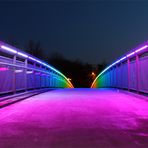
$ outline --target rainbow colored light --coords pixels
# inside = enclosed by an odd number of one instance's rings
[[[57,73],[65,79],[70,86],[72,89],[73,87],[73,86],[70,81],[71,80],[67,79],[67,77],[50,65],[34,57],[26,53],[22,52],[21,51],[21,50],[15,48],[11,46],[4,43],[0,41],[0,48],[3,49],[3,50],[11,53],[22,57],[26,59],[29,59],[38,63],[45,66],[46,67],[52,70]]]
[[[116,65],[122,61],[126,60],[130,57],[136,54],[138,54],[142,51],[148,48],[147,42],[146,45],[142,46],[134,51],[131,52],[122,57],[107,67],[96,77],[91,86],[91,88],[96,87],[98,87],[102,82],[103,84],[103,78],[100,78],[101,76],[103,74],[108,70]],[[99,79],[100,77],[99,82],[97,82],[98,77]]]

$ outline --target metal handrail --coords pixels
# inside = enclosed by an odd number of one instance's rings
[[[6,70],[6,67],[8,67],[7,71],[8,70],[10,70],[9,67],[12,67],[12,70],[14,74],[11,73],[7,75],[12,75],[14,81],[12,85],[13,89],[13,92],[17,91],[14,85],[16,85],[16,77],[15,72],[22,72],[24,75],[25,83],[24,81],[25,88],[22,89],[28,90],[27,89],[27,78],[28,80],[27,73],[28,75],[30,70],[33,74],[34,73],[38,72],[42,75],[45,75],[49,77],[49,82],[50,80],[52,84],[54,80],[54,84],[55,85],[51,84],[53,86],[47,86],[50,87],[66,87],[73,88],[73,86],[67,77],[64,75],[59,71],[50,65],[39,59],[31,55],[16,48],[1,41],[0,42],[0,51],[12,56],[12,58],[8,58],[7,56],[0,56],[0,59],[2,59],[4,60],[0,61],[1,68],[0,66],[0,72]],[[46,81],[46,77],[41,76],[40,79],[44,79],[44,81]],[[22,61],[18,60],[17,57],[18,57],[23,60]],[[28,63],[29,60],[32,64]],[[41,84],[42,86],[42,82],[40,82]],[[6,74],[8,73],[6,72],[5,72]],[[30,71],[30,74],[32,73]],[[1,77],[0,81],[2,79]],[[10,91],[12,90],[7,90]],[[9,81],[8,79],[7,81]],[[35,83],[34,85],[36,85]],[[19,69],[21,70],[18,70]],[[5,79],[5,76],[4,77]],[[2,85],[1,86],[2,88]]]
[[[133,58],[135,58],[136,66],[137,76],[137,80],[134,80],[138,83],[136,84],[138,85],[139,81],[139,63],[140,55],[141,55],[148,52],[148,41],[139,46],[131,50],[129,51],[131,52],[129,52],[120,58],[118,59],[114,62],[108,66],[96,77],[91,86],[91,88],[97,87],[95,85],[100,78],[105,76],[105,74],[110,73],[112,71],[114,70],[112,69],[117,69],[119,65],[121,65],[126,62],[127,62],[128,70],[128,90],[130,90],[130,85],[129,87],[130,79],[130,67],[131,61],[129,61]],[[139,86],[137,86],[137,90],[138,92],[139,90],[138,91]],[[110,78],[112,79],[111,75]],[[105,77],[104,79],[106,79]]]
[[[47,68],[51,69],[52,70],[56,73],[62,76],[71,86],[72,88],[73,86],[66,76],[52,66],[45,62],[41,60],[40,59],[33,56],[17,48],[5,43],[1,41],[0,40],[0,45],[1,51],[5,52],[12,55],[21,57],[25,59],[30,60],[39,64],[46,67]]]

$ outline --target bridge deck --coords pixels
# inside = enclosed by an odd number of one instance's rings
[[[62,90],[54,90],[25,100],[4,108],[0,109],[0,148],[61,148],[87,148],[110,147],[148,147],[148,101],[144,99],[140,99],[135,96],[130,95],[112,90],[83,89],[64,89]]]

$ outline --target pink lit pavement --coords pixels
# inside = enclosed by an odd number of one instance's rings
[[[148,97],[140,97],[115,90],[95,89],[59,89],[57,90],[53,90],[27,99],[6,107],[0,109],[0,148],[115,148],[142,148],[148,148]]]

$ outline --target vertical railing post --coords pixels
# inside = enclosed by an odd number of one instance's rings
[[[48,77],[48,87],[50,87],[50,69],[48,69],[49,74]]]
[[[128,91],[130,91],[130,59],[128,57],[127,62],[128,75]]]
[[[40,74],[40,90],[42,87],[42,73],[41,71]],[[42,71],[42,65],[40,63],[40,70]]]
[[[109,71],[109,87],[111,87],[111,68]]]
[[[44,86],[46,89],[47,85],[47,75],[45,73],[45,86]],[[45,65],[45,72],[47,72],[47,69]]]
[[[52,86],[54,89],[54,72],[52,75]]]
[[[121,62],[121,79],[122,85],[122,89],[126,89],[125,88],[124,75],[124,64],[122,60]]]
[[[36,89],[36,71],[34,70],[33,72],[34,76],[34,87],[32,88]],[[36,69],[36,62],[34,60],[33,67],[35,69]]]
[[[13,80],[12,85],[12,90],[15,95],[16,92],[16,73],[15,72],[16,68],[14,66],[13,68],[13,78],[12,82]],[[13,63],[15,66],[16,62],[16,55],[14,55],[13,59]]]
[[[139,93],[139,82],[140,78],[139,67],[139,57],[137,53],[136,55],[136,75],[137,89],[137,93]]]
[[[56,87],[58,87],[58,83],[59,79],[57,74],[56,79]]]
[[[26,92],[28,88],[27,87],[27,73],[28,61],[26,57],[25,61],[25,65],[24,74],[25,86],[25,90]]]
[[[120,70],[121,80],[121,84],[120,88],[123,89],[123,72],[124,74],[123,67],[123,62],[121,60],[120,66]]]
[[[115,69],[116,67],[116,88],[118,88],[118,66],[117,63]]]
[[[113,81],[112,86],[115,87],[115,67],[113,65]]]
[[[52,75],[54,75],[52,71],[51,83],[51,87],[55,86],[53,84],[53,80],[54,76]]]
[[[56,87],[56,74],[55,72],[54,83],[55,89]]]
[[[51,82],[52,74],[50,69],[50,71],[49,82],[50,82],[49,85],[51,89]]]
[[[47,86],[49,89],[50,85],[50,69],[48,69],[48,74],[47,81],[48,79],[47,83],[48,85]]]

